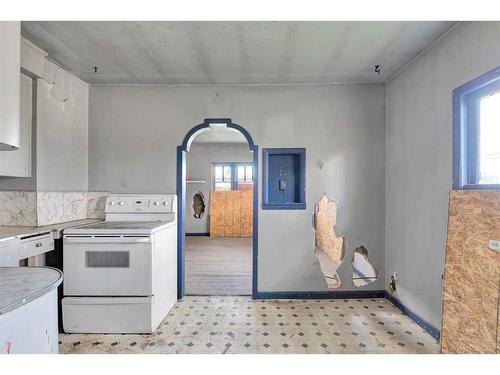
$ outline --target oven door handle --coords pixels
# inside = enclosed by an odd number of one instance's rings
[[[140,243],[143,244],[148,244],[152,243],[151,237],[129,237],[125,236],[121,237],[110,237],[88,236],[64,236],[64,243],[75,243],[96,244],[109,243],[132,244]]]

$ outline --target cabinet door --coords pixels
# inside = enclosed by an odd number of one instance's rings
[[[31,177],[31,152],[32,144],[31,140],[32,134],[32,79],[24,74],[21,74],[20,117],[20,146],[18,150],[8,151],[0,151],[0,176],[25,177]]]
[[[17,239],[7,239],[9,240],[0,241],[0,267],[19,267],[19,249],[20,245]]]

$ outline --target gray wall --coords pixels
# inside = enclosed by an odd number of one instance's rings
[[[346,84],[309,86],[275,85],[237,86],[94,85],[90,87],[89,148],[89,190],[135,193],[171,193],[176,191],[176,148],[182,141],[188,130],[202,122],[204,118],[229,117],[247,129],[260,149],[264,147],[307,147],[307,210],[287,211],[272,211],[259,209],[259,275],[258,286],[260,291],[304,291],[327,290],[313,252],[313,237],[311,222],[314,205],[324,193],[339,200],[337,232],[346,237],[347,245],[346,259],[339,271],[345,289],[355,289],[351,282],[352,270],[350,266],[353,249],[361,245],[366,245],[373,265],[384,275],[385,192],[385,84]],[[382,278],[365,289],[384,289],[384,282]],[[317,165],[319,159],[326,164],[321,170]]]
[[[388,83],[387,90],[388,103],[387,116],[387,191],[386,278],[393,272],[399,273],[398,297],[406,306],[436,327],[440,327],[441,317],[442,282],[441,276],[443,272],[447,221],[448,198],[452,177],[452,89],[500,65],[500,23],[475,22],[460,24]]]
[[[195,183],[186,185],[186,225],[185,229],[187,233],[209,233],[210,194],[212,187],[212,162],[252,162],[252,153],[250,153],[248,144],[227,144],[193,143],[186,157],[186,174],[188,180],[205,180],[206,184]],[[205,198],[205,214],[200,220],[193,217],[192,210],[192,198],[198,191],[202,192]]]

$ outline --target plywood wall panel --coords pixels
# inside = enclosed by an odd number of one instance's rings
[[[445,267],[445,279],[443,297],[443,313],[441,337],[441,352],[446,353],[497,353],[499,326],[498,328],[500,271],[500,253],[489,249],[489,240],[500,240],[500,191],[451,191],[450,198],[448,232]]]
[[[244,190],[240,192],[241,201],[240,199],[240,219],[241,237],[252,237],[253,233],[253,190]]]
[[[221,237],[225,236],[225,232],[226,224],[225,226],[226,208],[226,196],[225,192],[221,191],[211,191],[210,200],[210,237]]]
[[[213,237],[251,237],[253,234],[253,191],[212,191],[211,195],[210,210],[210,235]]]
[[[241,235],[241,196],[240,191],[232,191],[231,194],[233,197],[233,210],[234,208],[233,215],[233,237],[240,237]]]
[[[497,321],[497,338],[496,353],[499,354],[500,354],[500,323],[499,325]],[[499,303],[497,307],[497,316],[500,321],[500,280],[499,282]]]

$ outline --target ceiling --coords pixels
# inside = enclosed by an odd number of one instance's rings
[[[50,54],[49,58],[58,63],[88,83],[122,83],[145,84],[153,83],[176,84],[282,84],[309,83],[384,82],[450,28],[454,22],[272,22],[86,22],[32,21],[22,23],[22,35]],[[381,65],[380,75],[374,72],[374,65]],[[94,72],[93,66],[98,66],[98,72]]]

